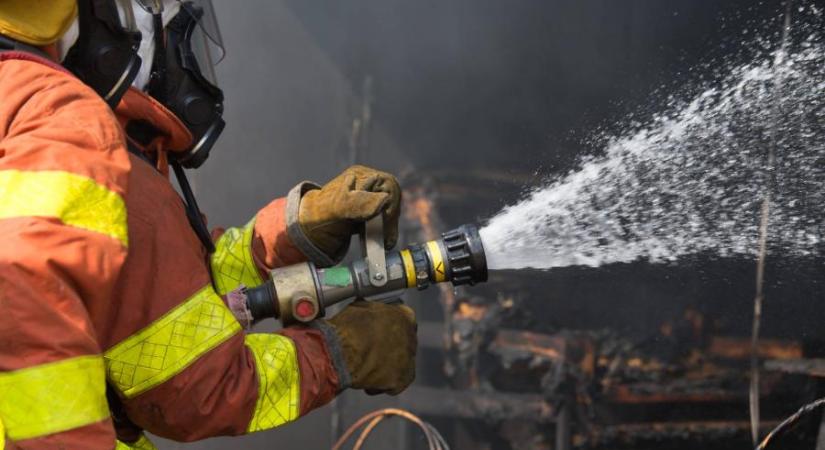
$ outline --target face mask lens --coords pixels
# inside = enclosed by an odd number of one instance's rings
[[[204,77],[213,84],[217,85],[214,68],[224,57],[225,53],[222,39],[212,2],[208,0],[196,0],[183,2],[182,12],[190,14],[197,24],[191,35],[190,45],[199,67]]]
[[[202,31],[209,40],[215,51],[217,50],[215,64],[219,63],[224,58],[224,46],[219,26],[213,4],[211,0],[195,0],[191,2],[197,7],[200,8],[203,13],[201,18],[198,24]]]
[[[217,85],[217,82],[214,68],[223,56],[223,52],[222,48],[214,44],[213,42],[204,31],[202,27],[198,26],[193,30],[190,42],[191,49],[202,75],[213,85]]]

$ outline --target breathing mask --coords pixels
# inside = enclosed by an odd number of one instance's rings
[[[137,75],[142,63],[138,51],[141,39],[129,1],[121,0],[78,0],[78,19],[60,42],[61,50],[65,53],[62,64],[94,90],[112,107],[116,106]]]
[[[211,149],[224,128],[223,111],[223,93],[217,86],[213,67],[223,56],[223,47],[211,0],[189,0],[177,2],[178,11],[167,23],[163,23],[164,13],[163,3],[159,1],[152,2],[142,1],[143,7],[154,17],[154,54],[151,62],[152,68],[146,89],[147,93],[156,99],[176,115],[187,127],[193,136],[193,144],[188,151],[171,155],[181,166],[188,168],[199,168],[207,158]]]
[[[97,92],[113,107],[117,106],[122,96],[130,85],[147,92],[178,117],[194,136],[190,150],[172,155],[182,167],[196,168],[202,165],[225,125],[222,115],[223,111],[223,93],[217,86],[214,67],[223,57],[223,44],[211,0],[78,0],[78,19],[60,43],[63,64]]]

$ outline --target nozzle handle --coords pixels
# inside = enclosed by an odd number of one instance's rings
[[[386,257],[384,245],[385,239],[384,232],[383,213],[376,216],[365,223],[365,230],[362,237],[363,255],[367,262],[368,266],[369,281],[372,286],[377,287],[381,287],[387,284],[388,280],[387,271]]]

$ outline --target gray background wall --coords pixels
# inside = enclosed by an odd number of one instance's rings
[[[685,78],[685,69],[718,53],[735,51],[743,30],[775,14],[779,1],[727,0],[452,0],[350,0],[214,0],[228,54],[216,71],[226,94],[227,129],[208,163],[193,176],[199,199],[213,226],[242,224],[273,197],[281,196],[302,179],[327,180],[346,166],[352,121],[361,113],[363,80],[369,75],[374,81],[374,119],[369,151],[361,161],[394,172],[407,169],[492,170],[539,177],[566,168],[581,150],[580,138],[595,126],[609,123],[642,106],[655,102],[657,88],[678,86]],[[281,429],[238,438],[221,438],[187,445],[160,441],[161,450],[330,448],[328,407]],[[502,187],[499,201],[469,206],[461,222],[484,218],[518,196],[520,189]],[[375,406],[385,400],[369,399]]]

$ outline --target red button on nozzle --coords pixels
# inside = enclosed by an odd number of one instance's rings
[[[316,311],[315,306],[311,300],[307,299],[302,299],[297,302],[295,309],[295,313],[298,318],[302,319],[306,319],[310,318],[314,316]]]

